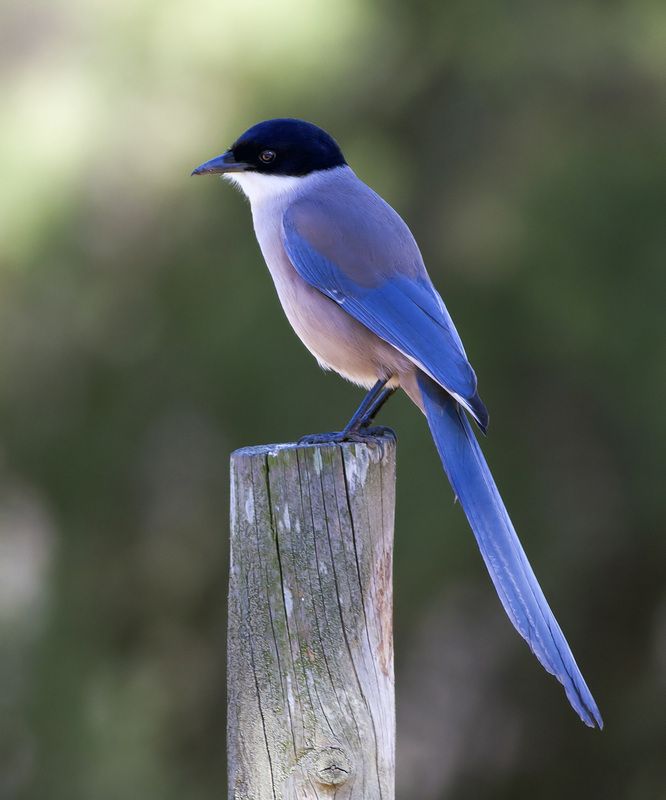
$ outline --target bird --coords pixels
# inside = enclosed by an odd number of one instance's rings
[[[472,421],[485,435],[490,415],[478,393],[477,378],[449,312],[428,275],[421,252],[407,224],[396,211],[353,172],[335,139],[315,124],[291,117],[261,121],[244,132],[226,151],[194,168],[192,175],[219,175],[236,185],[249,200],[256,237],[289,323],[319,364],[369,391],[345,428],[333,434],[305,437],[305,442],[359,440],[374,434],[370,426],[382,405],[400,387],[425,415],[445,472],[470,525],[492,581],[508,617],[544,668],[559,680],[572,707],[588,727],[602,729],[603,719],[525,554],[472,427]]]

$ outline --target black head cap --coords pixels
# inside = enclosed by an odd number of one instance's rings
[[[332,137],[322,129],[309,122],[290,118],[278,118],[258,123],[243,133],[230,149],[236,161],[244,163],[249,170],[267,174],[293,176],[303,176],[315,171],[326,170],[347,164],[338,145]]]

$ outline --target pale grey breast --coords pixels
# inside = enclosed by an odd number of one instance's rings
[[[310,240],[321,253],[332,260],[343,259],[345,272],[361,283],[376,280],[378,275],[392,268],[386,262],[392,250],[386,236],[394,240],[394,247],[409,256],[404,268],[411,271],[425,272],[420,254],[408,228],[389,206],[345,167],[304,180],[301,188],[252,204],[255,233],[287,318],[297,334],[323,367],[332,369],[354,382],[369,387],[380,377],[386,378],[414,370],[411,362],[393,347],[378,337],[319,291],[308,284],[299,276],[288,257],[283,244],[282,220],[285,211],[300,201],[309,201],[302,206],[314,209],[312,214],[301,213],[299,223]],[[380,242],[383,229],[384,245]]]

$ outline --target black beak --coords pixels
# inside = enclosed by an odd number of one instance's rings
[[[251,167],[248,163],[236,161],[233,151],[229,150],[224,153],[200,165],[193,170],[191,175],[212,174],[217,174],[246,171]]]

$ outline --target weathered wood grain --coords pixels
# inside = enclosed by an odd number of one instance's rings
[[[233,800],[310,800],[334,797],[338,800],[394,800],[395,722],[392,623],[392,561],[395,484],[395,439],[388,434],[369,443],[313,446],[279,445],[238,450],[231,457],[231,564],[229,597],[228,682],[229,797]]]

